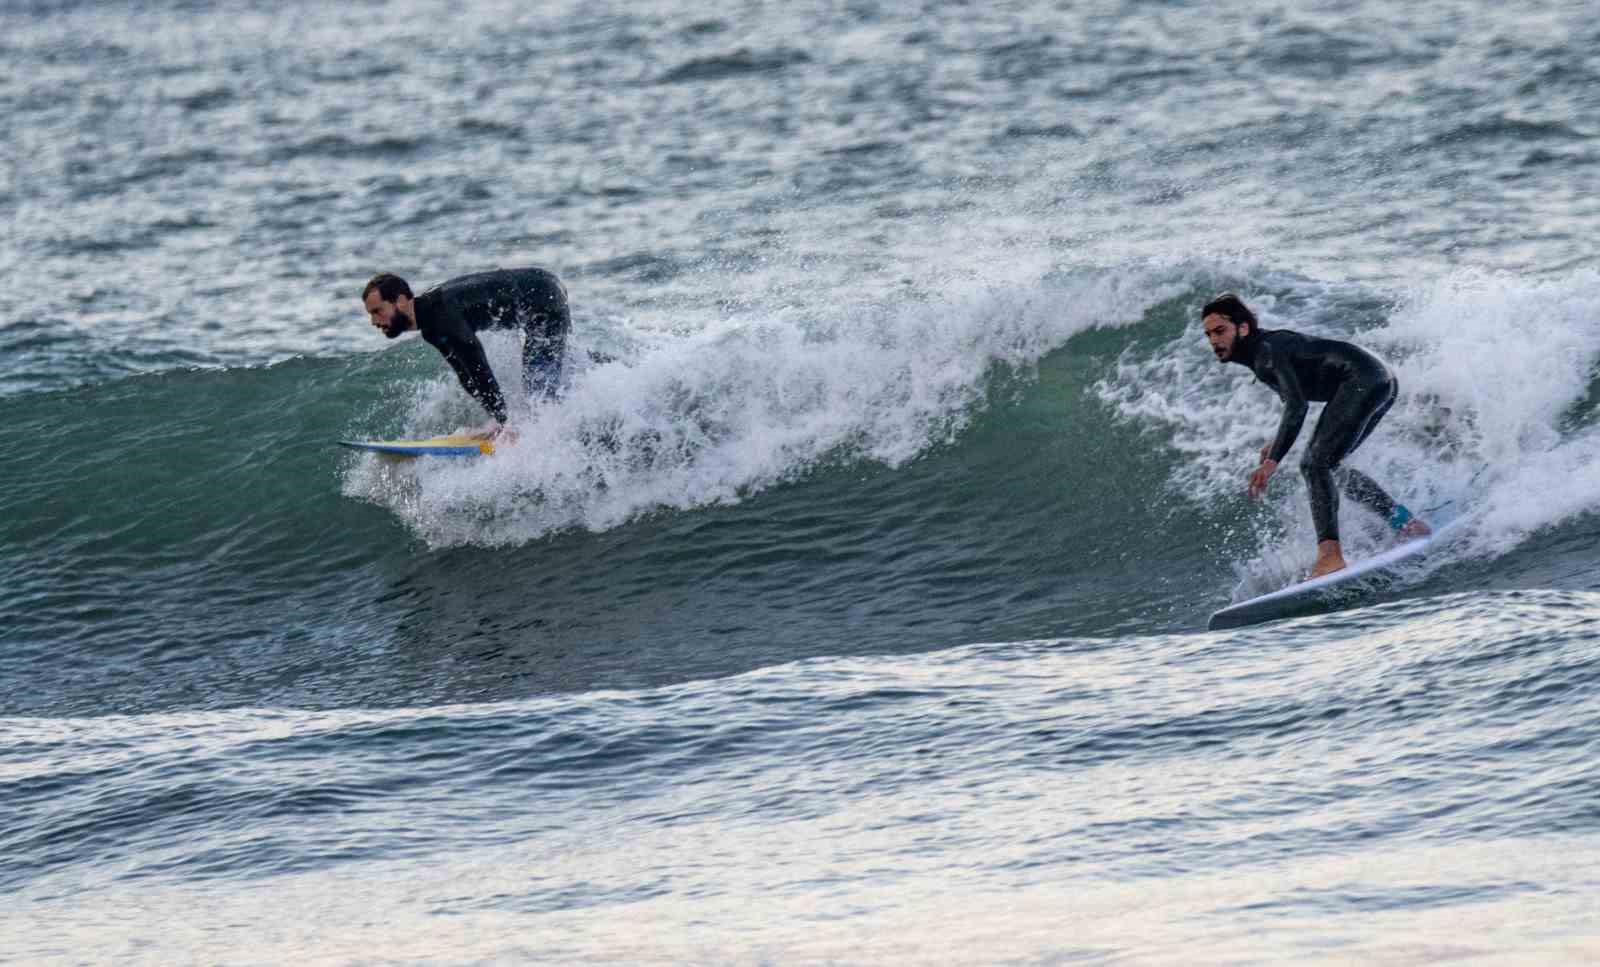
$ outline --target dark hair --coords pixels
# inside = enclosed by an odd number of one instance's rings
[[[409,298],[414,298],[412,291],[407,282],[398,276],[390,273],[379,273],[370,279],[361,292],[363,302],[372,290],[376,289],[379,293],[382,300],[386,302],[394,302],[401,294]]]
[[[1202,308],[1200,316],[1202,320],[1213,314],[1221,314],[1237,325],[1249,324],[1252,336],[1261,330],[1254,314],[1236,294],[1224,293],[1211,300]]]

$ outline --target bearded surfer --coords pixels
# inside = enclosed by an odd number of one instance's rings
[[[1248,479],[1248,493],[1258,498],[1295,442],[1305,419],[1310,401],[1326,403],[1299,466],[1307,484],[1318,545],[1312,578],[1344,569],[1338,522],[1340,491],[1383,517],[1401,538],[1409,540],[1432,533],[1427,524],[1389,496],[1374,480],[1342,463],[1368,437],[1392,405],[1399,391],[1395,377],[1377,357],[1351,343],[1307,336],[1290,330],[1261,330],[1254,314],[1237,295],[1228,293],[1209,301],[1201,310],[1202,328],[1219,362],[1246,366],[1281,398],[1283,407],[1277,433],[1260,451],[1261,462]]]
[[[489,364],[477,333],[488,329],[511,329],[523,332],[522,382],[529,399],[537,400],[554,396],[559,382],[570,319],[566,290],[555,275],[544,268],[530,267],[481,272],[450,279],[414,297],[406,280],[389,272],[376,275],[362,289],[362,300],[372,326],[392,340],[409,331],[419,331],[423,339],[438,350],[456,374],[463,389],[483,406],[492,420],[469,433],[488,440],[502,432],[508,417],[506,398]]]

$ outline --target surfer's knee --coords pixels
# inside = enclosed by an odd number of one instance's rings
[[[1331,479],[1337,468],[1337,463],[1329,460],[1314,452],[1308,451],[1303,455],[1299,465],[1299,471],[1308,481],[1326,479]]]

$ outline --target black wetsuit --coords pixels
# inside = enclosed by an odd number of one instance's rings
[[[463,388],[502,424],[507,418],[506,401],[476,333],[486,329],[521,329],[525,335],[522,354],[524,387],[530,398],[553,395],[559,381],[566,339],[570,330],[570,316],[565,289],[554,274],[540,267],[489,271],[455,278],[427,290],[415,299],[415,319],[423,339],[439,350],[456,373]]]
[[[1266,330],[1237,343],[1231,361],[1245,365],[1278,394],[1284,405],[1280,424],[1268,456],[1278,463],[1293,445],[1303,425],[1309,402],[1326,402],[1299,466],[1308,484],[1313,520],[1319,541],[1338,540],[1339,490],[1392,522],[1397,519],[1397,503],[1370,477],[1340,465],[1367,437],[1394,402],[1399,385],[1386,365],[1365,350],[1346,342],[1310,337],[1289,330]]]

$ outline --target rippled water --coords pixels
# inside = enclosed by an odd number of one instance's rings
[[[1594,266],[1600,30],[1586,4],[1347,3],[1310,9],[1168,3],[928,5],[447,4],[400,0],[340,9],[197,2],[11,4],[0,15],[0,266],[0,855],[0,961],[67,962],[545,962],[1586,961],[1596,952],[1597,719],[1600,277]],[[1294,579],[1312,555],[1302,487],[1288,474],[1259,505],[1241,494],[1249,460],[1277,419],[1271,394],[1206,352],[1195,311],[1220,289],[1240,290],[1272,325],[1356,340],[1391,362],[1403,394],[1357,461],[1414,507],[1471,520],[1440,552],[1325,614],[1220,634],[1200,630],[1217,607]],[[357,302],[365,278],[392,269],[419,284],[513,263],[552,267],[573,296],[572,382],[560,402],[519,411],[519,443],[487,461],[398,466],[336,450],[335,438],[430,433],[481,418],[428,346],[374,336]],[[1351,553],[1385,546],[1382,526],[1346,511]],[[514,366],[515,345],[490,338],[495,367]]]

